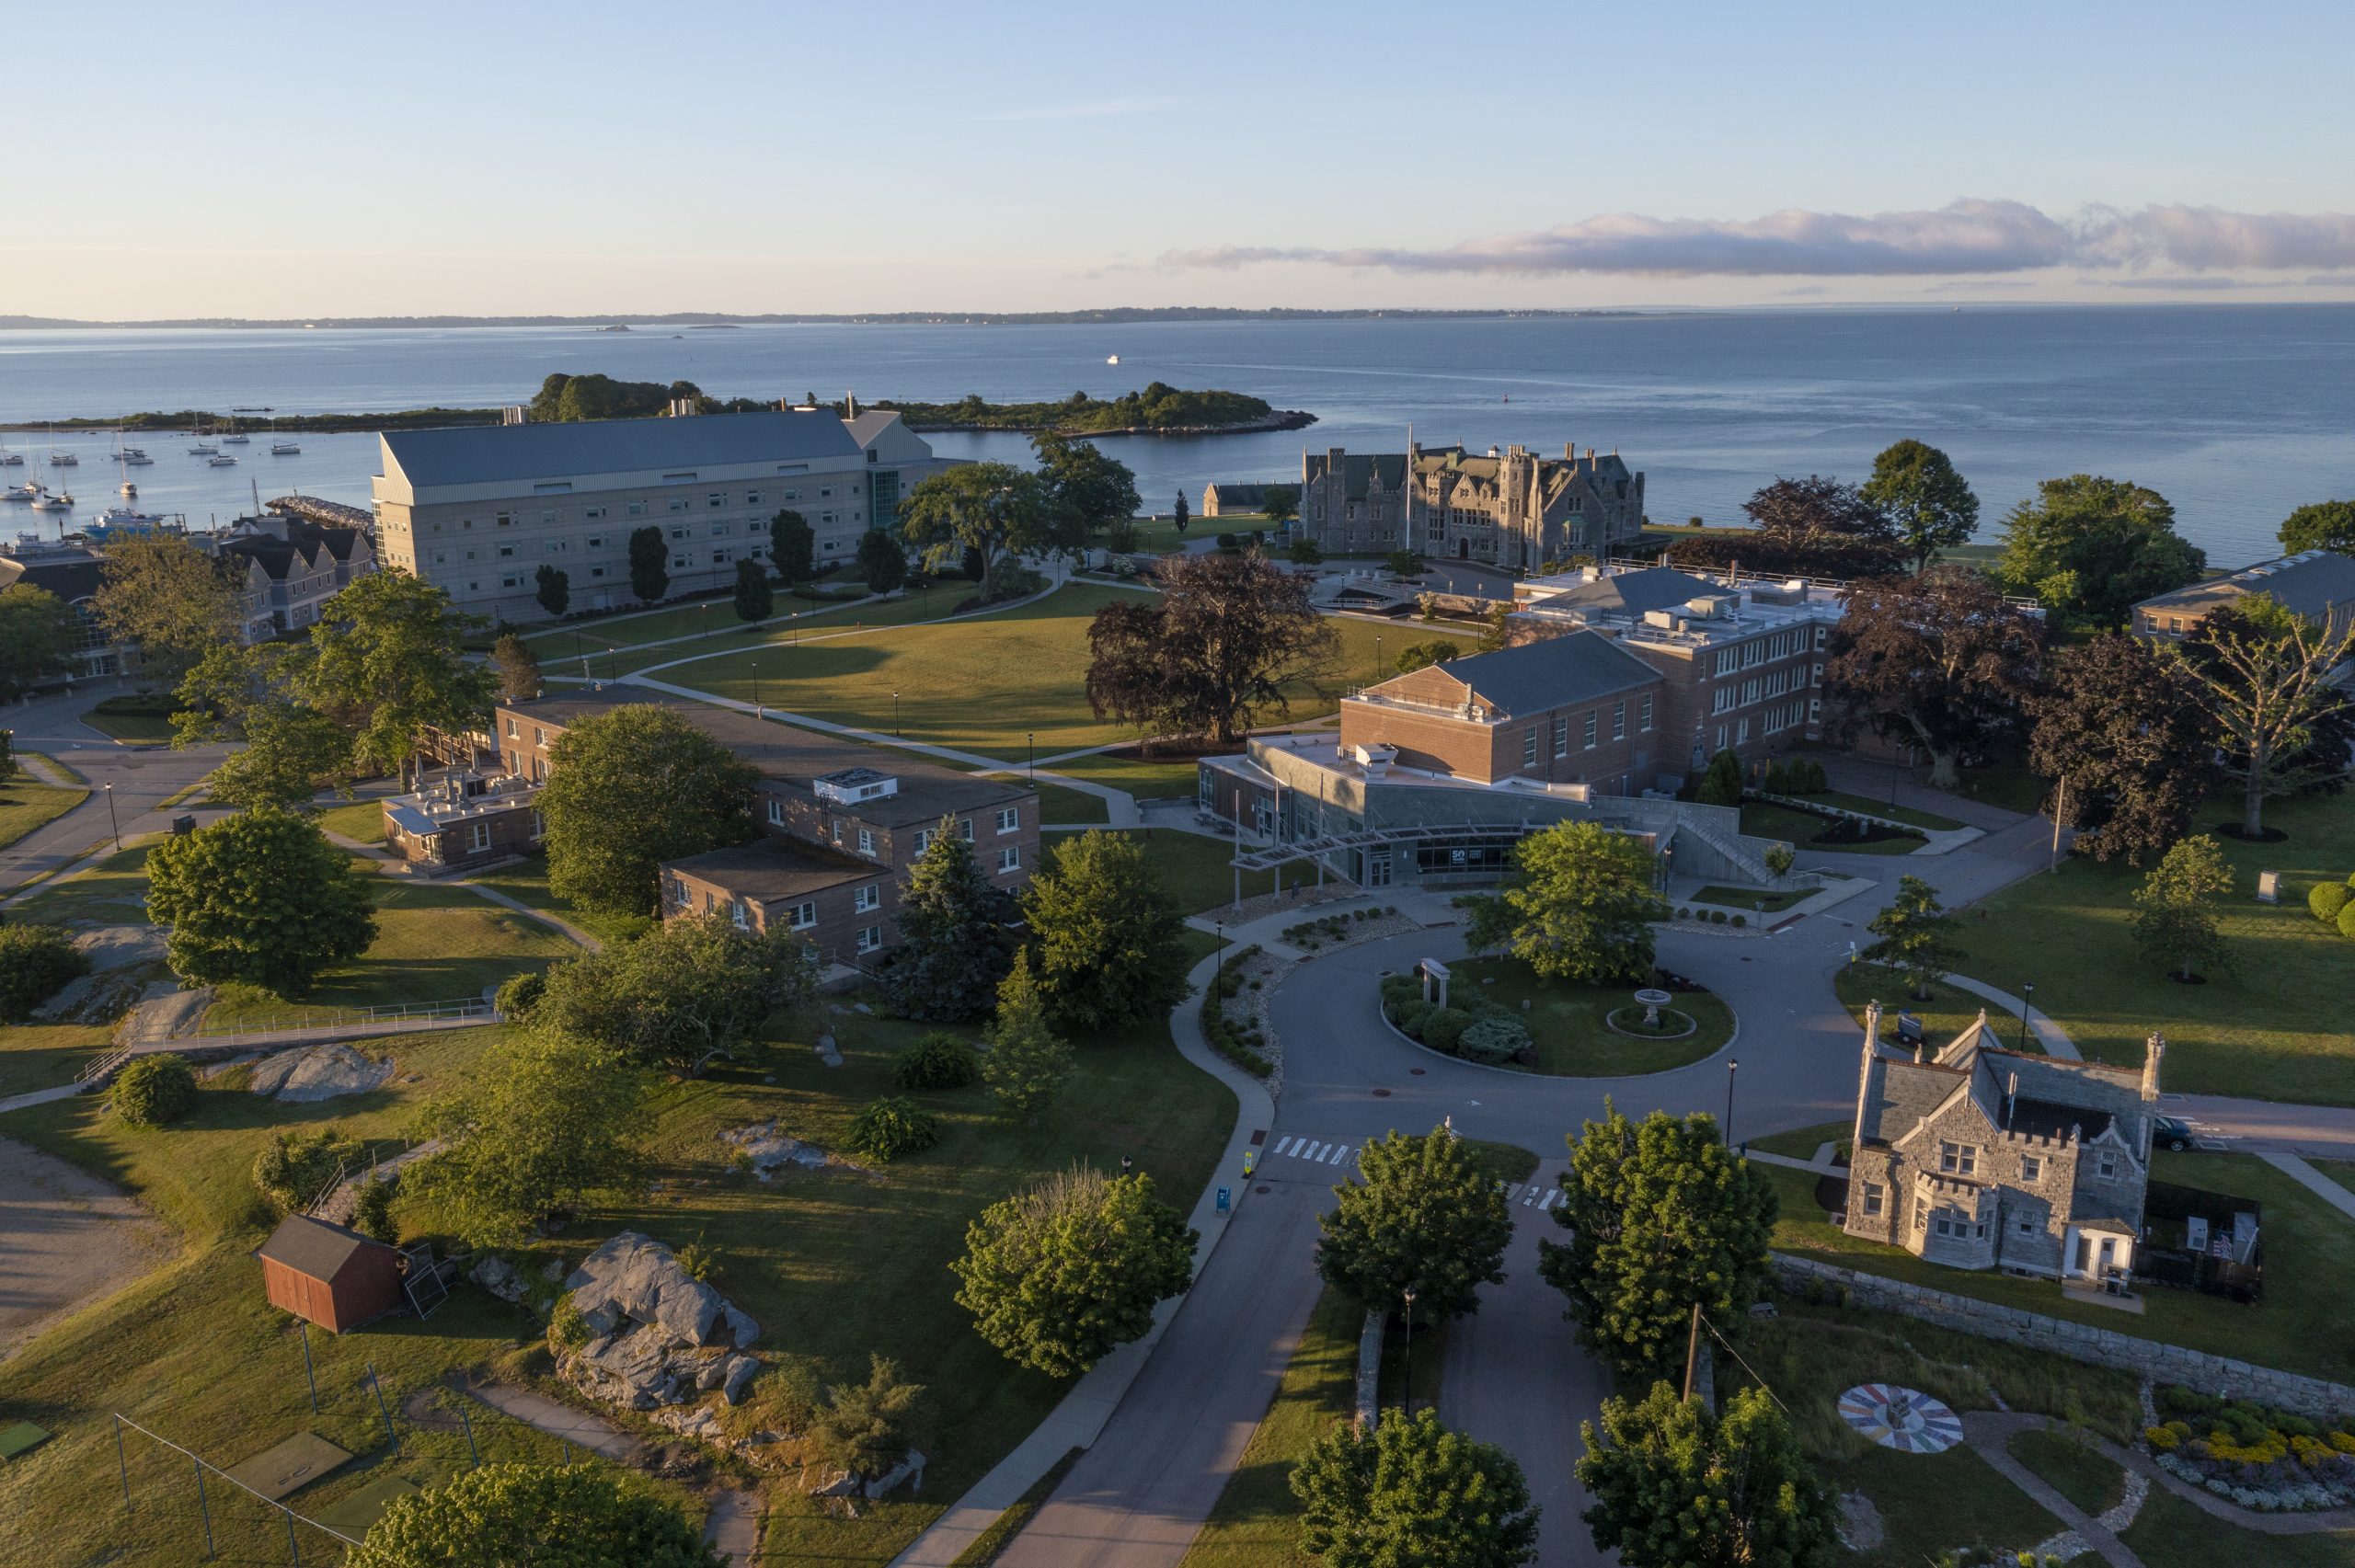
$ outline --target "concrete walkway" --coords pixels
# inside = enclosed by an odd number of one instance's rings
[[[656,1454],[649,1445],[597,1416],[531,1391],[505,1383],[470,1381],[457,1385],[460,1391],[534,1428],[615,1462],[644,1470],[652,1464]]]
[[[1073,1448],[1092,1448],[1187,1299],[1162,1302],[1145,1336],[1119,1347],[1081,1378],[1046,1419],[894,1561],[893,1568],[948,1568],[968,1547]],[[1192,1263],[1198,1279],[1245,1203],[1251,1184],[1242,1174],[1244,1156],[1274,1122],[1274,1102],[1263,1083],[1214,1052],[1200,1032],[1197,999],[1217,967],[1214,955],[1199,962],[1189,975],[1189,992],[1171,1013],[1171,1032],[1179,1051],[1193,1065],[1224,1083],[1238,1098],[1236,1121],[1212,1175],[1196,1202],[1188,1221],[1201,1236]],[[1046,1505],[1065,1498],[1079,1477],[1075,1470]],[[1231,1208],[1221,1213],[1216,1199],[1222,1186],[1229,1192]],[[1044,1507],[1030,1529],[1050,1523]]]
[[[2052,1425],[2048,1417],[2004,1412],[1971,1412],[1961,1414],[1964,1434],[1972,1451],[2055,1517],[2114,1568],[2144,1568],[2142,1561],[2110,1530],[2087,1515],[2009,1453],[2007,1446],[2012,1436],[2022,1431],[2045,1428]]]
[[[2314,1167],[2297,1154],[2280,1151],[2263,1151],[2257,1157],[2307,1188],[2328,1204],[2351,1219],[2355,1219],[2355,1193]]]
[[[543,653],[537,646],[531,648],[546,663],[572,659],[594,660],[600,652],[621,655],[707,640],[726,633],[743,630],[754,624],[731,620],[728,624],[633,644],[617,644],[596,639],[603,646]],[[826,615],[905,598],[904,589],[886,594],[870,594],[803,611],[775,613],[754,628],[764,633],[781,629],[789,633],[801,618]],[[593,627],[616,625],[626,620],[668,613],[686,606],[674,603],[626,616],[606,617],[524,635],[527,647],[545,639],[552,644],[578,631],[584,634]],[[706,605],[722,605],[726,601],[707,600]],[[751,645],[740,645],[727,651],[742,651]],[[829,624],[828,635],[835,629]]]
[[[1993,1004],[1998,1012],[2016,1017],[2025,1010],[2028,1011],[2029,1024],[2046,1054],[2056,1059],[2074,1061],[2083,1059],[2081,1053],[2074,1042],[2060,1026],[2028,1010],[2025,1000],[1989,985],[1959,975],[1949,974],[1943,977],[1947,983],[1982,998]],[[1991,1015],[1991,1024],[1999,1021]]]
[[[2355,1507],[2281,1513],[2261,1513],[2244,1508],[2165,1470],[2141,1449],[2122,1447],[2098,1436],[2088,1435],[2094,1448],[2103,1456],[2217,1518],[2240,1528],[2265,1535],[2310,1535],[2355,1530]],[[2047,1416],[2018,1413],[1972,1412],[1960,1416],[1972,1449],[1993,1461],[1985,1441],[2001,1436],[1993,1445],[1999,1448],[2017,1431],[2036,1428],[2057,1429],[2062,1425]]]

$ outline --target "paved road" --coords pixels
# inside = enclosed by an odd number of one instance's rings
[[[87,685],[72,694],[42,698],[30,704],[0,707],[0,727],[12,731],[15,750],[44,753],[88,779],[92,793],[86,803],[0,853],[0,891],[74,862],[114,835],[104,784],[114,784],[114,812],[122,836],[167,830],[172,813],[158,810],[161,802],[200,780],[226,755],[227,748],[213,746],[175,751],[167,747],[126,747],[79,723],[79,715],[119,687]]]

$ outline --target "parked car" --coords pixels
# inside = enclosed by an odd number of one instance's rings
[[[2188,1123],[2173,1116],[2160,1116],[2154,1119],[2154,1143],[2158,1147],[2173,1151],[2185,1151],[2195,1147],[2194,1134]]]

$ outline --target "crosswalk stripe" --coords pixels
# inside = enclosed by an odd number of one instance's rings
[[[1539,1206],[1541,1211],[1551,1207],[1560,1197],[1559,1189],[1549,1189],[1544,1199]]]
[[[1330,1144],[1319,1142],[1306,1157],[1313,1162],[1318,1162],[1322,1161]]]
[[[1281,1155],[1286,1155],[1292,1152],[1292,1145],[1298,1140],[1291,1137],[1286,1137],[1279,1144],[1275,1151]]]
[[[1350,1150],[1350,1146],[1345,1144],[1338,1147],[1333,1156],[1330,1162],[1336,1164],[1346,1163],[1346,1160]]]

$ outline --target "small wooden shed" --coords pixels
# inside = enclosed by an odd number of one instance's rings
[[[402,1256],[397,1250],[344,1227],[299,1214],[288,1216],[255,1254],[262,1263],[269,1302],[338,1333],[350,1330],[404,1305]]]

